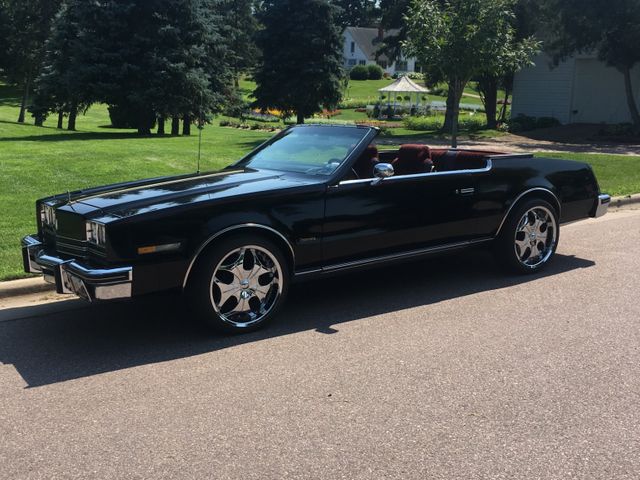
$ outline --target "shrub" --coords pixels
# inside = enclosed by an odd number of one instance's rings
[[[459,129],[470,132],[475,132],[485,128],[485,123],[481,119],[471,118],[468,118],[459,120]]]
[[[362,108],[366,108],[368,104],[373,103],[366,100],[354,99],[343,99],[338,105],[338,109],[349,109]]]
[[[523,115],[518,115],[515,119],[511,119],[508,123],[510,132],[514,133],[544,128],[551,128],[560,125],[560,122],[556,119],[552,117],[539,117],[539,118]]]
[[[430,117],[426,116],[424,117],[408,117],[403,120],[405,127],[410,130],[420,131],[439,130],[442,128],[445,119],[441,116],[434,116]]]
[[[407,75],[407,77],[413,80],[424,80],[425,77],[423,73],[415,72],[409,72]]]
[[[368,78],[371,80],[379,80],[383,78],[383,70],[379,65],[373,64],[371,64],[367,66],[368,72]]]
[[[350,72],[350,79],[353,80],[368,80],[369,78],[369,69],[364,65],[358,65],[354,67],[353,67]]]

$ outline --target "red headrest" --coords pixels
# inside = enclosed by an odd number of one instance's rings
[[[402,145],[399,150],[397,159],[393,163],[396,175],[404,175],[428,172],[432,164],[430,157],[430,150],[428,146],[424,145]]]

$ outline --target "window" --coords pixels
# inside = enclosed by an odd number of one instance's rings
[[[237,163],[236,166],[243,167],[320,175],[331,175],[351,153],[370,131],[369,129],[335,126],[303,126],[290,129],[282,132],[265,145],[259,148]]]
[[[350,49],[351,53],[354,53],[355,51],[355,42],[351,42]]]
[[[364,60],[360,60],[359,63],[359,65],[366,65],[366,61]]]

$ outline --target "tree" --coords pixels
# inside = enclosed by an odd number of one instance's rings
[[[228,48],[229,58],[229,62],[234,74],[234,83],[237,89],[240,75],[250,69],[256,62],[258,55],[258,51],[255,41],[255,35],[258,27],[258,23],[253,10],[254,3],[253,0],[221,0],[217,7],[223,20],[223,27],[222,36]]]
[[[33,104],[30,109],[35,118],[36,125],[41,125],[45,118],[51,111],[58,114],[58,128],[63,128],[63,119],[65,115],[69,116],[68,130],[75,130],[78,110],[85,110],[91,105],[91,99],[85,88],[85,80],[79,58],[84,47],[80,34],[80,20],[83,14],[83,9],[90,7],[87,2],[75,1],[66,1],[62,5],[52,24],[50,36],[45,45],[44,59],[42,65],[41,72],[35,82],[35,92]]]
[[[400,58],[402,52],[402,48],[407,39],[407,23],[404,18],[408,13],[411,4],[411,0],[380,0],[380,9],[381,15],[380,26],[387,30],[398,30],[394,34],[386,35],[383,42],[378,49],[376,54],[379,56],[385,55],[392,63]]]
[[[555,35],[551,42],[546,44],[546,50],[553,55],[556,62],[576,52],[595,52],[600,60],[620,71],[630,114],[635,130],[640,133],[640,114],[634,95],[631,71],[640,61],[640,0],[617,0],[614,5],[611,1],[597,0],[548,0],[549,11],[555,11],[554,16],[548,16],[554,27]]]
[[[30,97],[34,78],[38,75],[44,51],[44,45],[49,33],[51,23],[60,5],[60,0],[4,0],[3,5],[6,28],[4,35],[6,44],[5,51],[5,67],[10,81],[18,84],[22,89],[22,96],[18,122],[23,124]]]
[[[341,28],[344,29],[349,26],[354,27],[369,27],[376,24],[377,16],[376,0],[333,0],[333,4],[340,9],[336,14],[337,21]]]
[[[457,132],[460,101],[465,87],[470,79],[486,71],[488,66],[496,64],[496,59],[506,59],[519,54],[512,51],[514,32],[512,22],[514,0],[414,0],[411,5],[408,17],[408,40],[405,45],[413,55],[417,57],[430,76],[448,81],[448,93],[444,129],[452,131],[452,146],[457,146]]]
[[[264,12],[260,16],[264,29],[258,34],[257,43],[262,52],[262,58],[254,73],[257,87],[254,93],[257,106],[264,109],[278,109],[286,115],[296,114],[298,123],[304,123],[305,118],[321,110],[323,106],[332,107],[340,101],[343,72],[342,43],[341,31],[335,20],[336,8],[326,0],[270,0],[265,2]]]
[[[543,23],[539,1],[527,0],[518,0],[515,4],[512,18],[513,34],[508,36],[509,45],[502,51],[502,55],[495,56],[491,62],[487,63],[485,68],[477,78],[478,90],[485,108],[488,128],[496,128],[498,121],[504,122],[505,120],[510,93],[512,89],[515,72],[532,64],[532,57],[540,52],[541,43],[533,36]],[[498,119],[497,105],[499,88],[503,88],[505,92],[502,108]]]

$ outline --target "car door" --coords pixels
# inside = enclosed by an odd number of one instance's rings
[[[356,262],[377,257],[465,242],[480,238],[486,230],[483,226],[482,217],[489,214],[481,208],[483,200],[477,195],[489,169],[389,177],[383,180],[358,180],[346,181],[327,187],[323,236],[323,260],[325,268],[348,262]]]

